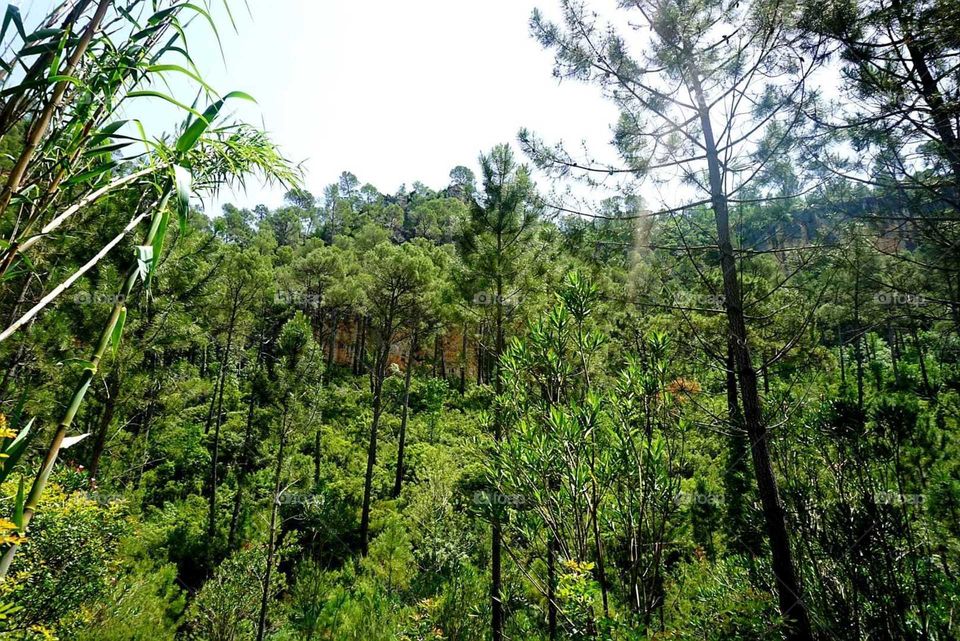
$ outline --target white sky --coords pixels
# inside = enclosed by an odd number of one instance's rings
[[[543,50],[529,33],[529,17],[536,6],[549,16],[558,12],[558,0],[249,0],[250,14],[241,0],[203,0],[219,8],[215,13],[224,51],[223,58],[208,25],[198,18],[188,29],[191,55],[207,81],[222,94],[239,89],[255,96],[257,104],[236,100],[231,107],[238,117],[266,128],[287,158],[304,166],[305,186],[317,196],[345,170],[388,194],[419,180],[438,190],[448,184],[449,170],[460,163],[477,170],[477,155],[504,141],[516,145],[517,130],[525,126],[548,142],[563,142],[574,153],[584,141],[594,157],[619,165],[608,143],[617,112],[595,86],[553,78],[553,53]],[[139,98],[129,102],[123,117],[143,120],[152,136],[172,129],[185,115],[160,100]],[[243,207],[280,205],[285,188],[262,186],[252,179],[246,192],[225,191],[205,208],[214,216],[227,201]],[[671,179],[658,185],[647,181],[640,190],[649,207],[674,206],[684,188]],[[57,0],[21,0],[20,6],[29,30]],[[616,0],[591,0],[592,8],[607,19],[617,15]],[[174,95],[190,103],[196,89],[174,80]],[[233,32],[222,3],[233,6],[238,30]],[[820,83],[828,96],[837,95],[830,82]],[[540,175],[541,192],[555,187]],[[587,195],[579,185],[573,189],[578,196]]]
[[[236,103],[238,115],[258,125],[262,122],[288,158],[305,163],[306,187],[317,196],[346,169],[388,194],[419,179],[436,190],[447,185],[449,170],[460,163],[476,170],[477,156],[499,142],[515,143],[518,130],[524,125],[550,141],[562,139],[573,148],[583,139],[595,148],[607,145],[617,110],[593,87],[553,78],[553,58],[529,34],[528,21],[534,6],[553,12],[553,0],[250,0],[252,19],[239,1],[232,2],[239,32],[234,33],[225,18],[220,20],[226,67],[207,26],[198,22],[190,28],[191,54],[209,81],[221,93],[240,89],[253,95],[259,104]],[[223,201],[245,206],[279,204],[284,190],[261,188],[253,181],[245,194],[225,194],[207,210],[217,213]]]

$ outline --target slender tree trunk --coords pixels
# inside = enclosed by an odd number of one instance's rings
[[[232,344],[234,336],[236,321],[239,311],[239,301],[240,293],[239,288],[235,293],[229,322],[228,333],[221,373],[221,379],[214,425],[214,431],[212,444],[211,463],[209,476],[210,484],[208,524],[208,543],[212,552],[214,547],[217,531],[216,524],[217,492],[220,436],[223,416],[223,400],[226,371],[229,367]]]
[[[594,553],[596,558],[598,578],[601,590],[601,599],[604,617],[609,617],[609,613],[608,590],[604,555],[603,550],[603,544],[600,532],[599,517],[599,501],[598,490],[595,478],[592,481],[592,490],[593,498],[591,510],[591,515],[594,546]]]
[[[838,348],[840,365],[841,383],[842,388],[846,388],[846,371],[844,350],[843,331],[842,326],[839,326],[837,330],[838,334]]]
[[[924,352],[916,326],[911,323],[910,330],[911,334],[917,354],[923,389],[926,394],[931,394],[933,390],[930,382],[926,365]]]
[[[557,583],[556,570],[556,554],[555,535],[551,528],[547,534],[547,591],[548,613],[548,638],[552,641],[557,640],[557,618],[556,587]]]
[[[364,486],[360,531],[361,555],[365,557],[368,551],[370,511],[372,496],[372,479],[377,453],[377,443],[379,422],[382,410],[382,386],[379,374],[374,384],[373,413],[368,447]]]
[[[359,360],[361,348],[360,347],[363,341],[363,326],[366,319],[358,315],[356,319],[352,360],[352,371],[353,375],[357,375],[360,373]]]
[[[368,551],[370,513],[372,498],[372,480],[377,452],[378,429],[382,411],[382,392],[389,354],[393,338],[393,310],[388,314],[384,325],[380,328],[376,343],[375,361],[371,370],[371,387],[373,395],[372,404],[373,410],[367,456],[360,530],[361,554],[365,557]]]
[[[330,374],[334,366],[336,353],[338,332],[339,328],[339,310],[333,310],[331,313],[331,330],[328,339],[328,349],[326,365],[326,380],[329,380]]]
[[[314,465],[313,484],[315,488],[319,486],[321,474],[321,460],[320,460],[322,440],[322,427],[318,427],[315,434],[314,451]]]
[[[446,380],[447,376],[445,347],[442,335],[438,333],[436,338],[437,344],[437,349],[439,356],[439,379]]]
[[[751,442],[751,452],[772,555],[772,562],[781,613],[791,624],[786,637],[793,641],[809,641],[813,637],[807,611],[802,598],[802,590],[794,567],[788,532],[769,453],[769,436],[763,419],[757,383],[757,374],[752,362],[736,262],[730,236],[728,205],[725,193],[720,160],[713,133],[709,107],[700,82],[698,70],[689,64],[690,81],[698,107],[707,159],[711,201],[715,216],[728,324],[737,377],[740,387],[745,426]]]
[[[216,402],[220,388],[221,379],[224,374],[223,365],[223,360],[221,357],[220,362],[220,371],[218,371],[211,397],[204,429],[204,436],[206,437],[209,433],[213,425],[214,411],[216,407]],[[219,353],[219,351],[215,346],[215,351]]]
[[[256,397],[251,383],[250,397],[248,401],[248,407],[244,439],[244,451],[237,477],[237,485],[228,536],[228,549],[234,549],[238,529],[240,512],[242,505],[242,498],[249,470],[251,455],[250,450],[253,445],[253,420],[256,407]]]
[[[107,435],[114,416],[117,399],[120,389],[121,381],[119,376],[114,373],[107,380],[107,396],[103,413],[100,419],[96,433],[92,451],[88,464],[89,476],[91,485],[95,484],[99,472],[100,462],[104,448]]]
[[[460,376],[459,391],[462,396],[465,392],[465,382],[466,378],[468,345],[467,332],[467,323],[464,321],[463,329],[460,361],[461,359],[460,368]]]
[[[404,472],[404,452],[409,410],[409,399],[413,368],[417,351],[419,328],[415,327],[412,334],[407,363],[407,368],[405,374],[403,403],[399,435],[398,452],[395,480],[393,490],[393,498],[400,497]]]
[[[147,408],[141,428],[138,432],[142,430],[143,438],[143,454],[140,465],[138,469],[135,486],[139,487],[141,483],[145,469],[149,461],[149,455],[150,437],[156,406],[156,397],[163,382],[159,381],[151,385]],[[154,362],[153,371],[162,371]]]
[[[257,353],[253,368],[253,374],[249,376],[250,385],[246,421],[243,444],[243,454],[240,460],[237,478],[237,489],[235,494],[228,536],[228,550],[233,550],[235,545],[239,527],[239,521],[242,505],[242,498],[252,463],[253,433],[255,411],[257,404],[257,398],[255,386],[256,376],[262,362],[264,345],[264,325],[261,323],[257,338]]]
[[[894,385],[898,385],[900,380],[899,365],[899,354],[894,327],[892,323],[888,322],[888,340],[891,356],[891,366],[894,378]]]
[[[495,509],[491,531],[491,583],[492,629],[493,641],[503,641],[504,615],[503,611],[502,572],[502,531],[498,512]],[[496,406],[503,391],[500,360],[504,346],[503,311],[502,297],[503,287],[502,277],[498,273],[496,281],[496,308],[494,382],[497,398],[494,402],[494,438],[498,443],[502,440],[503,420],[500,408]],[[498,234],[497,256],[502,255],[502,240]]]
[[[859,265],[857,269],[854,286],[854,320],[855,324],[854,349],[854,354],[856,362],[856,376],[858,408],[862,410],[864,406],[864,359],[862,345],[863,330],[861,326],[860,311],[860,282]]]
[[[478,338],[476,346],[476,383],[479,387],[483,382],[482,376],[484,365],[485,367],[483,356],[483,347],[482,347],[484,336],[483,324],[481,322],[478,327]]]
[[[282,473],[287,435],[287,422],[288,402],[285,398],[281,425],[280,440],[275,472],[268,540],[268,552],[262,590],[261,602],[258,622],[257,641],[263,641],[266,629],[266,623],[270,592],[270,583],[275,554],[276,540],[276,523],[280,500]]]

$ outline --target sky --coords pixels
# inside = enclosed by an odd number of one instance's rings
[[[584,139],[593,147],[607,146],[617,110],[592,86],[558,80],[552,76],[553,58],[530,35],[528,23],[533,7],[555,11],[555,0],[250,0],[250,16],[240,0],[233,0],[236,34],[223,14],[219,20],[223,58],[207,25],[198,22],[190,27],[191,54],[207,80],[221,93],[240,89],[256,97],[257,105],[235,102],[236,116],[265,127],[289,159],[304,164],[306,188],[318,195],[346,169],[387,194],[419,180],[436,189],[447,186],[449,170],[462,164],[477,170],[477,156],[501,141],[515,144],[518,130],[525,126],[550,141],[562,140],[574,147]],[[252,181],[246,193],[225,193],[207,205],[208,213],[216,214],[224,201],[247,207],[262,203],[273,207],[282,201],[283,188],[262,187]],[[156,104],[145,109],[157,128],[169,113]],[[540,176],[540,186],[549,188],[549,183]]]

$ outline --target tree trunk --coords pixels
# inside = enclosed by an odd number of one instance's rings
[[[95,484],[99,470],[100,462],[104,448],[106,437],[113,419],[121,382],[119,376],[114,373],[107,380],[107,396],[103,413],[100,419],[91,455],[88,464],[89,476],[91,487]]]
[[[253,442],[253,421],[256,404],[255,394],[251,386],[244,439],[244,454],[241,461],[237,479],[237,485],[228,536],[228,549],[233,549],[236,541],[240,512],[242,505],[242,496],[249,470],[251,457],[250,452]]]
[[[398,453],[395,480],[393,490],[393,497],[397,498],[401,494],[404,471],[404,456],[406,432],[408,420],[410,387],[417,349],[419,328],[415,327],[411,339],[405,374],[403,403],[400,429],[399,434]]]
[[[837,333],[838,331],[838,349],[840,365],[841,383],[842,388],[846,388],[846,371],[844,351],[843,332],[842,326],[838,326]]]
[[[335,361],[339,323],[339,310],[333,310],[331,314],[331,329],[328,341],[328,349],[326,365],[326,380],[329,380],[330,374],[333,368]]]
[[[270,592],[270,581],[275,554],[276,540],[276,522],[280,499],[280,490],[285,447],[287,436],[286,422],[287,418],[288,403],[286,399],[284,402],[277,462],[275,470],[274,487],[269,528],[267,561],[262,589],[262,593],[258,624],[257,641],[263,641],[266,628],[266,621]]]
[[[214,425],[210,471],[209,475],[210,483],[208,524],[208,542],[211,552],[215,543],[216,535],[217,481],[218,483],[219,446],[222,423],[223,397],[226,378],[226,371],[228,370],[237,317],[239,313],[240,293],[239,289],[235,291],[228,329],[228,333],[221,373],[221,379]]]
[[[737,378],[740,387],[745,426],[751,442],[751,452],[772,555],[772,562],[781,614],[791,625],[786,638],[796,641],[809,641],[813,636],[799,581],[795,571],[787,528],[769,453],[768,434],[763,419],[757,383],[757,374],[751,358],[736,261],[730,237],[728,206],[721,170],[721,165],[713,133],[709,109],[700,81],[698,71],[690,65],[690,81],[698,107],[707,159],[711,201],[715,216],[729,332]]]
[[[925,360],[925,356],[917,329],[915,325],[911,324],[910,329],[911,334],[917,354],[923,389],[926,394],[931,394],[933,390],[929,378]]]
[[[206,437],[209,433],[213,425],[214,411],[216,407],[216,402],[221,382],[221,378],[224,374],[222,357],[220,360],[220,369],[215,380],[215,385],[211,397],[204,429],[204,436]],[[220,351],[215,349],[218,353]]]
[[[465,321],[463,328],[460,362],[460,377],[459,390],[462,396],[465,392],[465,385],[467,365],[467,351],[468,347],[467,332],[467,324]]]
[[[557,620],[556,585],[557,581],[556,572],[556,554],[555,535],[551,529],[547,534],[547,591],[548,613],[548,638],[552,641],[557,640]]]
[[[894,378],[894,385],[897,386],[900,380],[899,365],[899,355],[895,332],[893,325],[888,320],[888,342],[891,355],[891,366]]]
[[[491,558],[491,592],[493,641],[503,641],[504,616],[502,602],[502,550],[502,532],[498,511],[494,509],[491,536],[492,551]],[[496,394],[498,398],[494,400],[494,437],[497,442],[501,441],[503,428],[501,411],[496,405],[503,389],[500,360],[502,354],[504,342],[503,329],[503,307],[502,300],[503,284],[502,279],[498,274],[496,282],[496,308],[494,382]],[[498,235],[498,256],[502,253],[501,240]]]
[[[854,320],[855,324],[854,349],[854,354],[856,362],[856,378],[858,407],[861,411],[864,406],[864,361],[862,345],[862,337],[863,331],[861,326],[860,313],[860,280],[859,267],[857,267],[854,288]]]
[[[361,555],[365,557],[368,551],[370,511],[372,498],[372,479],[377,453],[378,428],[382,412],[382,391],[391,342],[392,331],[385,329],[378,340],[375,362],[371,374],[371,387],[373,395],[372,404],[373,410],[367,456],[364,486],[360,531]],[[392,319],[386,324],[386,328],[392,327]]]

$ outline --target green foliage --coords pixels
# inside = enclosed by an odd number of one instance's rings
[[[259,610],[259,599],[267,552],[258,546],[236,552],[222,562],[189,605],[185,618],[187,638],[221,641],[229,641],[250,638],[256,630],[256,617]],[[281,591],[283,578],[281,573],[273,572],[271,591]]]
[[[12,633],[44,628],[59,636],[75,634],[90,625],[92,616],[88,609],[103,599],[109,599],[115,582],[123,570],[118,567],[117,554],[122,538],[130,532],[131,523],[126,518],[127,508],[122,500],[95,501],[80,491],[66,491],[59,485],[51,485],[45,497],[44,508],[33,521],[28,542],[12,566],[9,580],[4,583],[3,599],[18,608],[15,616],[2,622],[5,632]]]
[[[955,146],[928,114],[953,114],[954,16],[942,4],[879,6],[664,1],[652,11],[622,2],[627,24],[648,22],[650,40],[638,49],[585,3],[561,0],[561,23],[534,14],[533,34],[557,55],[558,74],[598,83],[622,111],[613,138],[624,167],[587,164],[523,131],[520,145],[551,176],[584,173],[587,186],[678,169],[666,183],[671,198],[707,188],[701,149],[706,121],[719,137],[739,300],[727,301],[713,194],[664,213],[651,211],[628,182],[586,216],[554,216],[528,167],[504,144],[481,156],[477,172],[459,165],[441,190],[417,182],[387,194],[346,171],[318,197],[295,185],[298,173],[260,131],[221,120],[239,94],[216,95],[194,67],[184,41],[190,15],[210,23],[207,4],[109,4],[108,18],[74,69],[64,69],[65,55],[79,44],[55,23],[21,26],[15,6],[7,9],[0,137],[0,237],[0,316],[16,320],[141,214],[152,227],[85,269],[68,292],[0,340],[1,544],[18,552],[0,590],[0,632],[13,639],[256,639],[262,611],[264,639],[474,641],[491,638],[493,526],[498,526],[505,638],[626,641],[785,638],[757,467],[766,451],[815,638],[956,639],[960,599],[960,465]],[[801,66],[821,63],[820,36],[840,47],[844,91],[865,113],[845,113],[843,129],[824,130],[817,96],[785,94]],[[236,208],[207,219],[190,201],[252,173],[292,184],[280,207]],[[156,139],[116,115],[157,99],[178,105],[186,121],[172,136]],[[745,370],[732,359],[729,311],[742,309],[752,361]],[[754,372],[766,450],[748,433],[743,388]],[[28,499],[45,453],[54,452],[51,482],[33,507]],[[195,104],[156,87],[165,75],[199,89]],[[929,60],[939,94],[912,82],[917,56]],[[54,116],[30,159],[24,142],[49,105]],[[707,118],[670,118],[697,109],[695,75],[713,104]],[[883,34],[919,46],[907,67]],[[833,162],[845,144],[863,157]],[[52,436],[62,424],[70,428],[63,449]],[[24,183],[9,183],[25,157]],[[734,114],[722,112],[731,82]],[[905,120],[904,105],[924,105]]]

